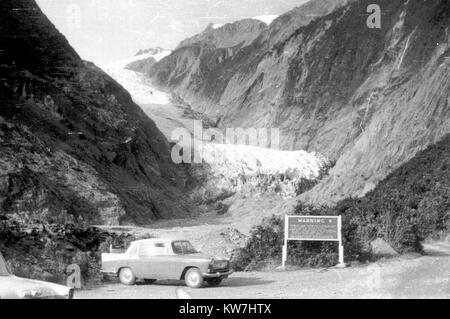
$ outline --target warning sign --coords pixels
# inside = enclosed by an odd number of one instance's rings
[[[285,227],[284,244],[282,248],[282,267],[285,267],[288,255],[288,241],[335,241],[339,243],[338,247],[339,251],[339,266],[345,266],[344,261],[344,248],[342,244],[342,235],[341,231],[342,227],[342,220],[341,216],[291,216],[285,215]]]
[[[303,240],[307,241],[311,240],[324,241],[339,241],[339,217],[331,217],[309,216],[288,216],[287,239],[290,240]]]

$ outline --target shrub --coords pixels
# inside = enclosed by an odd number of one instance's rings
[[[282,246],[284,243],[284,217],[277,216],[273,216],[264,220],[262,224],[257,226],[252,229],[249,239],[246,245],[233,260],[233,267],[237,270],[255,270],[264,268],[269,265],[280,262],[282,257]],[[288,264],[309,267],[331,266],[337,263],[338,259],[338,247],[337,243],[329,242],[298,242],[290,241],[288,244]],[[295,215],[326,215],[327,211],[324,209],[316,209],[312,207],[301,205],[296,210]]]

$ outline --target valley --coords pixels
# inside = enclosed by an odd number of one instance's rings
[[[450,1],[377,0],[383,11],[382,28],[367,28],[367,7],[372,0],[311,0],[287,12],[257,16],[228,23],[208,21],[202,31],[179,42],[172,50],[142,47],[136,55],[117,62],[99,65],[84,60],[33,0],[2,0],[0,7],[0,227],[0,249],[12,270],[22,276],[61,283],[65,277],[64,268],[73,263],[81,265],[86,287],[95,287],[80,291],[80,298],[174,297],[199,298],[341,298],[410,298],[449,297],[450,159]],[[178,283],[158,283],[154,286],[119,287],[115,282],[105,282],[101,272],[101,254],[115,247],[124,248],[132,241],[152,237],[166,237],[189,240],[203,252],[228,259],[238,272],[221,288],[192,290],[180,288]],[[287,271],[277,269],[281,256],[286,214],[342,217],[342,242],[348,267],[336,270],[336,247],[330,242],[290,242]]]
[[[173,133],[184,129],[191,135],[194,141],[201,144],[203,153],[200,163],[191,165],[190,172],[199,183],[188,194],[198,205],[199,215],[193,218],[158,221],[144,227],[101,227],[106,230],[125,231],[134,235],[138,238],[146,234],[161,237],[168,236],[172,238],[188,239],[209,253],[217,254],[224,257],[229,257],[233,250],[242,247],[252,227],[262,222],[263,219],[274,215],[282,215],[289,212],[295,204],[295,198],[302,180],[313,182],[328,170],[329,161],[319,154],[309,153],[302,151],[283,151],[246,145],[237,145],[233,143],[209,141],[203,130],[213,130],[207,134],[225,135],[225,130],[208,126],[209,120],[199,112],[194,113],[189,107],[178,104],[170,92],[164,92],[156,88],[145,74],[127,69],[128,60],[104,66],[104,70],[130,93],[132,98],[155,123],[169,141],[176,142]],[[133,64],[149,56],[135,56]],[[203,247],[205,243],[209,243],[209,247]],[[225,206],[227,211],[220,211]],[[237,240],[232,239],[237,234]]]

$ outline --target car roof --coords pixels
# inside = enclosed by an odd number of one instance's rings
[[[150,239],[145,239],[134,241],[130,244],[150,243],[161,242],[166,243],[170,243],[174,241],[188,241],[183,239],[164,238],[152,238]]]

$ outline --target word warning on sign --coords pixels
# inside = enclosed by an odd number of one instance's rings
[[[288,233],[287,240],[328,241],[339,241],[338,221],[339,217],[302,217],[288,216]]]

